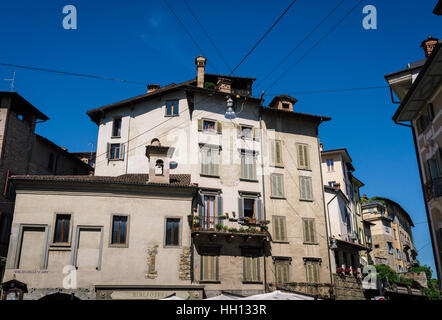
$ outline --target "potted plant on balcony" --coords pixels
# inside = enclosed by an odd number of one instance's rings
[[[245,231],[244,227],[240,227],[239,232],[244,233],[242,232],[246,232]]]
[[[339,275],[343,275],[344,271],[344,268],[340,267],[336,269],[336,273]]]
[[[228,230],[228,226],[223,226],[222,228],[224,232],[227,232]]]
[[[358,276],[360,273],[358,269],[359,268],[354,267],[353,269],[352,267],[352,272],[354,276]]]
[[[231,227],[227,230],[230,232],[236,232],[239,230],[235,229],[237,228]]]
[[[193,229],[196,231],[198,231],[200,228],[200,222],[196,221],[194,221],[193,225]]]
[[[260,231],[263,232],[267,232],[268,231],[268,227],[266,226],[260,226]]]
[[[220,220],[223,220],[227,219],[227,216],[223,215],[222,215],[218,216],[219,221]]]
[[[215,225],[216,230],[219,231],[222,229],[223,229],[223,228],[222,224],[219,223]]]
[[[345,273],[345,274],[349,275],[351,273],[352,269],[350,267],[346,267],[344,271]]]

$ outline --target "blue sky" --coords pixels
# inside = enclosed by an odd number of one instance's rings
[[[90,1],[56,0],[48,2],[16,0],[0,2],[0,62],[33,66],[165,85],[195,77],[194,58],[203,52],[209,60],[208,72],[226,74],[230,72],[202,32],[182,0],[168,0],[204,51],[200,52],[190,40],[163,1],[144,0],[122,1]],[[274,94],[386,85],[383,75],[404,68],[408,63],[425,58],[419,44],[428,36],[441,37],[442,19],[431,13],[437,0],[365,0],[339,27],[267,92]],[[391,119],[397,105],[392,105],[388,88],[362,91],[308,94],[291,94],[300,101],[295,106],[297,111],[330,116],[333,120],[320,126],[320,138],[326,149],[346,147],[351,154],[356,171],[355,175],[367,185],[361,191],[370,197],[376,195],[387,197],[400,203],[410,214],[416,224],[414,235],[420,261],[434,268],[434,264],[416,158],[410,129],[394,124]],[[9,90],[9,82],[1,80],[12,76],[13,71],[17,69],[16,90],[52,119],[38,126],[37,132],[72,151],[90,151],[90,143],[96,143],[97,127],[85,114],[87,110],[146,92],[143,85],[65,76],[0,66],[0,90]],[[288,5],[290,0],[262,1],[245,0],[241,1],[226,0],[222,2],[187,0],[231,67],[235,66]],[[239,76],[262,78],[331,10],[338,4],[340,0],[298,0],[287,14],[235,73]],[[289,66],[293,64],[355,4],[356,0],[347,0],[279,69],[253,93],[256,97]],[[77,6],[78,30],[64,30],[62,26],[62,7],[71,4]],[[377,30],[365,30],[362,26],[362,7],[369,4],[377,7]],[[271,101],[271,96],[266,96],[266,102]]]

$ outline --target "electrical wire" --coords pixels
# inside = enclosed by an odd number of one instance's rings
[[[333,32],[361,3],[365,0],[361,0],[356,3],[356,5],[351,8],[331,29],[323,36],[311,47],[306,51],[306,53],[299,58],[296,63],[295,63],[285,70],[282,75],[269,85],[264,91],[268,91],[271,88],[279,81],[293,68],[297,65],[315,48]]]
[[[298,0],[293,0],[290,4],[285,10],[279,17],[264,34],[253,47],[249,51],[243,58],[239,63],[230,73],[231,76],[233,73],[247,58],[256,48],[264,39],[276,25],[289,10],[295,3]]]

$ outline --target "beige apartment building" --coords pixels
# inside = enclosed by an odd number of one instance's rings
[[[442,136],[441,132],[442,110],[442,43],[435,38],[430,37],[420,44],[425,53],[425,59],[411,64],[406,69],[386,75],[385,78],[400,101],[400,104],[393,117],[393,121],[398,124],[411,127],[424,196],[428,222],[440,289],[442,290],[442,189],[442,165],[441,156]],[[434,13],[440,12],[440,3],[435,9]]]
[[[407,272],[414,262],[418,253],[414,245],[412,233],[411,229],[414,225],[408,213],[397,203],[389,199],[381,197],[374,197],[370,199],[363,198],[362,209],[364,221],[370,222],[372,227],[370,227],[373,245],[370,255],[371,260],[377,265],[388,265],[394,270],[399,273]]]
[[[170,294],[192,299],[213,296],[224,291],[246,296],[267,291],[290,284],[302,291],[330,295],[331,282],[318,135],[318,125],[330,118],[295,112],[293,106],[296,100],[288,96],[278,96],[266,107],[261,99],[254,98],[251,90],[254,79],[205,73],[206,58],[196,58],[197,78],[188,81],[166,86],[150,85],[146,94],[91,110],[87,114],[99,127],[94,176],[77,179],[66,177],[44,179],[37,177],[13,177],[17,190],[17,203],[5,281],[20,281],[27,289],[24,299],[34,299],[61,291],[78,297],[95,299],[160,298]],[[67,290],[61,287],[63,276],[61,267],[65,262],[77,267],[78,289]],[[53,238],[61,239],[60,233],[54,233],[60,224],[72,231],[73,240],[68,242],[65,235],[58,247],[51,242]],[[114,230],[124,230],[125,243],[113,246]],[[40,203],[39,214],[32,214],[28,203],[33,196]],[[53,282],[45,272],[59,273]],[[114,266],[126,257],[120,267]],[[65,184],[62,192],[58,184]],[[95,265],[98,257],[101,265]],[[184,176],[185,186],[181,186]]]

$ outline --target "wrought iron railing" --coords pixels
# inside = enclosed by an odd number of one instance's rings
[[[442,196],[442,177],[440,177],[430,181],[425,184],[425,194],[427,201]]]

